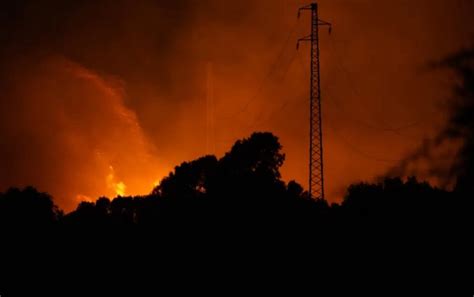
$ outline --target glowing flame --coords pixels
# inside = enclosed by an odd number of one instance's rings
[[[119,182],[115,184],[115,191],[118,196],[124,196],[125,194],[126,185],[122,182]]]
[[[76,201],[77,203],[84,202],[93,202],[94,200],[90,197],[86,195],[81,194],[77,194],[79,195],[76,195]]]
[[[125,184],[123,181],[116,181],[114,168],[110,164],[109,168],[110,172],[107,176],[106,181],[107,179],[107,184],[108,188],[113,190],[117,196],[125,196],[126,185]]]

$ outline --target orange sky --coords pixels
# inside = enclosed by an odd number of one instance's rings
[[[212,142],[218,157],[227,151],[236,139],[248,136],[253,130],[270,131],[279,136],[286,154],[283,177],[307,185],[309,53],[305,44],[296,52],[296,39],[309,33],[309,16],[304,14],[300,20],[296,19],[296,9],[307,2],[301,1],[151,1],[87,1],[79,3],[49,0],[40,5],[33,1],[11,2],[0,17],[2,46],[0,54],[1,120],[0,134],[5,144],[0,150],[0,187],[32,185],[51,193],[62,208],[72,210],[80,199],[94,199],[101,195],[115,196],[117,189],[126,194],[143,194],[149,192],[155,183],[180,162],[206,154],[206,99],[208,64],[212,64],[215,133]],[[427,71],[425,65],[471,43],[474,31],[470,14],[474,9],[473,1],[343,0],[320,0],[320,17],[333,23],[333,34],[321,31],[321,60],[326,182],[327,196],[330,201],[340,200],[348,184],[362,180],[372,180],[385,172],[426,137],[434,134],[444,124],[443,103],[449,96],[452,79],[444,73]]]

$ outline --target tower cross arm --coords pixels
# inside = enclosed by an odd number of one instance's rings
[[[301,11],[306,10],[311,10],[312,8],[312,4],[310,4],[305,6],[304,6],[298,9],[298,13],[297,15],[299,19],[301,15]]]
[[[319,19],[318,20],[318,25],[321,26],[332,26],[332,24],[326,21]]]
[[[311,41],[312,39],[311,40],[312,36],[310,35],[306,36],[302,38],[299,38],[297,41],[296,47],[298,51],[299,47],[300,42]]]

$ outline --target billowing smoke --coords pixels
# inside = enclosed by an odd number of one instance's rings
[[[296,53],[295,40],[308,34],[309,20],[307,13],[296,19],[297,8],[308,2],[301,0],[251,0],[235,1],[213,0],[92,0],[76,1],[54,0],[5,0],[0,11],[0,138],[0,190],[13,186],[33,185],[52,194],[63,209],[71,210],[79,199],[96,199],[99,195],[135,194],[146,193],[175,165],[206,154],[206,94],[213,92],[215,114],[214,153],[221,155],[228,150],[236,139],[246,137],[254,131],[271,131],[279,137],[287,157],[281,173],[285,180],[295,179],[306,187],[308,172],[308,92],[309,48],[303,44]],[[424,111],[436,109],[433,104],[443,92],[438,77],[418,76],[416,67],[459,47],[473,30],[471,13],[474,3],[468,0],[456,0],[453,5],[446,5],[446,0],[388,1],[364,0],[319,0],[321,18],[334,23],[333,35],[321,34],[321,68],[324,120],[325,170],[328,200],[337,201],[347,184],[361,179],[368,180],[387,170],[388,165],[355,153],[343,139],[368,155],[386,159],[397,159],[418,143],[422,136],[434,134],[438,117]],[[391,127],[405,126],[423,112],[426,123],[399,134],[410,134],[412,140],[380,131],[378,123],[384,120]],[[355,124],[351,117],[367,120],[374,129]],[[435,153],[445,156],[458,145],[451,141],[450,147]],[[206,89],[209,76],[214,87],[211,91]],[[337,101],[343,108],[335,108]]]
[[[2,93],[0,101],[0,116],[2,145],[0,149],[0,188],[31,185],[51,193],[62,208],[69,211],[80,200],[95,199],[103,194],[109,196],[148,193],[174,165],[205,153],[204,119],[205,113],[203,101],[206,96],[206,64],[227,62],[227,83],[218,80],[222,68],[215,67],[216,91],[228,93],[228,97],[238,107],[246,98],[236,92],[225,92],[234,88],[229,82],[240,75],[236,68],[241,67],[242,59],[257,59],[249,53],[263,41],[241,52],[239,39],[250,27],[238,24],[256,12],[244,4],[234,3],[230,8],[220,1],[169,1],[139,0],[100,1],[24,0],[4,2],[0,15],[0,89]],[[219,151],[225,151],[237,135],[231,135]],[[248,35],[246,43],[253,44],[254,36]],[[239,136],[248,134],[249,130],[242,133],[238,131]]]
[[[200,65],[208,62],[210,55],[198,50],[196,43],[204,38],[200,32],[195,13],[214,7],[218,10],[226,9],[223,5],[186,1],[126,1],[67,1],[57,0],[35,1],[26,0],[3,2],[0,17],[1,32],[0,67],[1,88],[0,115],[2,145],[0,149],[0,187],[33,185],[51,193],[62,208],[70,210],[81,200],[95,199],[102,194],[109,196],[148,193],[170,169],[170,165],[201,154],[201,133],[194,133],[201,128],[199,103],[203,95],[200,88]]]
[[[126,95],[121,81],[111,78],[105,78],[92,71],[64,58],[57,57],[48,59],[31,66],[35,69],[18,69],[15,75],[10,75],[10,85],[17,86],[5,95],[15,100],[2,100],[1,133],[4,145],[0,148],[2,159],[2,169],[0,173],[1,186],[34,184],[38,187],[48,189],[60,205],[68,209],[77,204],[77,200],[92,199],[105,194],[112,196],[130,193],[146,193],[153,187],[153,183],[166,173],[165,163],[159,161],[154,147],[146,138],[134,112],[125,106]]]
[[[407,156],[395,167],[389,171],[388,175],[414,175],[433,180],[443,187],[454,187],[463,191],[472,191],[472,183],[474,168],[474,49],[465,49],[429,66],[431,70],[448,69],[455,74],[453,94],[444,107],[448,116],[445,127],[433,139],[426,139],[419,148]]]

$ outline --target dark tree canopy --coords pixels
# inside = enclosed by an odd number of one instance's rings
[[[0,195],[0,227],[22,237],[21,241],[2,232],[2,240],[9,243],[2,255],[17,255],[4,265],[8,271],[20,266],[57,267],[56,278],[66,271],[85,271],[102,275],[129,273],[117,288],[130,283],[129,276],[153,274],[162,267],[168,276],[175,267],[198,267],[191,278],[206,282],[212,279],[213,286],[241,278],[240,271],[252,278],[261,280],[263,274],[272,280],[272,285],[286,283],[295,271],[309,271],[312,279],[316,278],[310,271],[329,271],[336,268],[357,276],[362,271],[404,271],[405,275],[412,273],[405,268],[416,263],[425,276],[441,276],[440,271],[454,271],[448,259],[458,263],[464,261],[469,253],[459,252],[472,232],[472,197],[460,190],[452,192],[435,188],[414,178],[407,179],[391,178],[378,183],[358,183],[349,187],[342,203],[329,205],[326,201],[309,199],[308,195],[297,182],[282,182],[279,170],[285,160],[277,137],[269,133],[254,133],[249,138],[238,141],[229,152],[219,159],[214,156],[207,156],[178,165],[149,195],[133,197],[100,198],[95,202],[81,202],[73,212],[63,216],[49,195],[29,187],[22,190],[11,189]],[[161,277],[156,280],[161,285],[150,288],[153,292],[160,291],[165,282]],[[189,280],[179,270],[180,286],[186,286]],[[387,280],[384,273],[374,273],[378,283]],[[66,263],[56,256],[65,252],[69,254]],[[440,242],[450,242],[450,249],[441,248]],[[76,258],[74,264],[63,265]],[[36,270],[33,279],[42,272]]]
[[[279,170],[285,160],[285,156],[281,151],[282,148],[277,137],[270,133],[255,133],[251,135],[251,137],[246,139],[237,141],[228,153],[220,160],[223,168],[228,170],[230,174],[237,176],[243,176],[253,174],[262,178],[273,179],[275,180],[280,178],[280,174]]]
[[[22,226],[37,227],[48,225],[50,225],[56,222],[62,217],[62,213],[54,203],[52,198],[49,194],[40,192],[32,187],[27,187],[21,190],[17,188],[12,188],[4,193],[0,193],[0,226],[13,228]]]
[[[185,162],[175,168],[175,172],[170,173],[170,175],[162,180],[159,186],[158,186],[153,190],[153,194],[163,197],[172,197],[184,199],[197,198],[206,194],[211,186],[212,179],[216,177],[218,162],[215,156],[206,156],[190,162]]]

